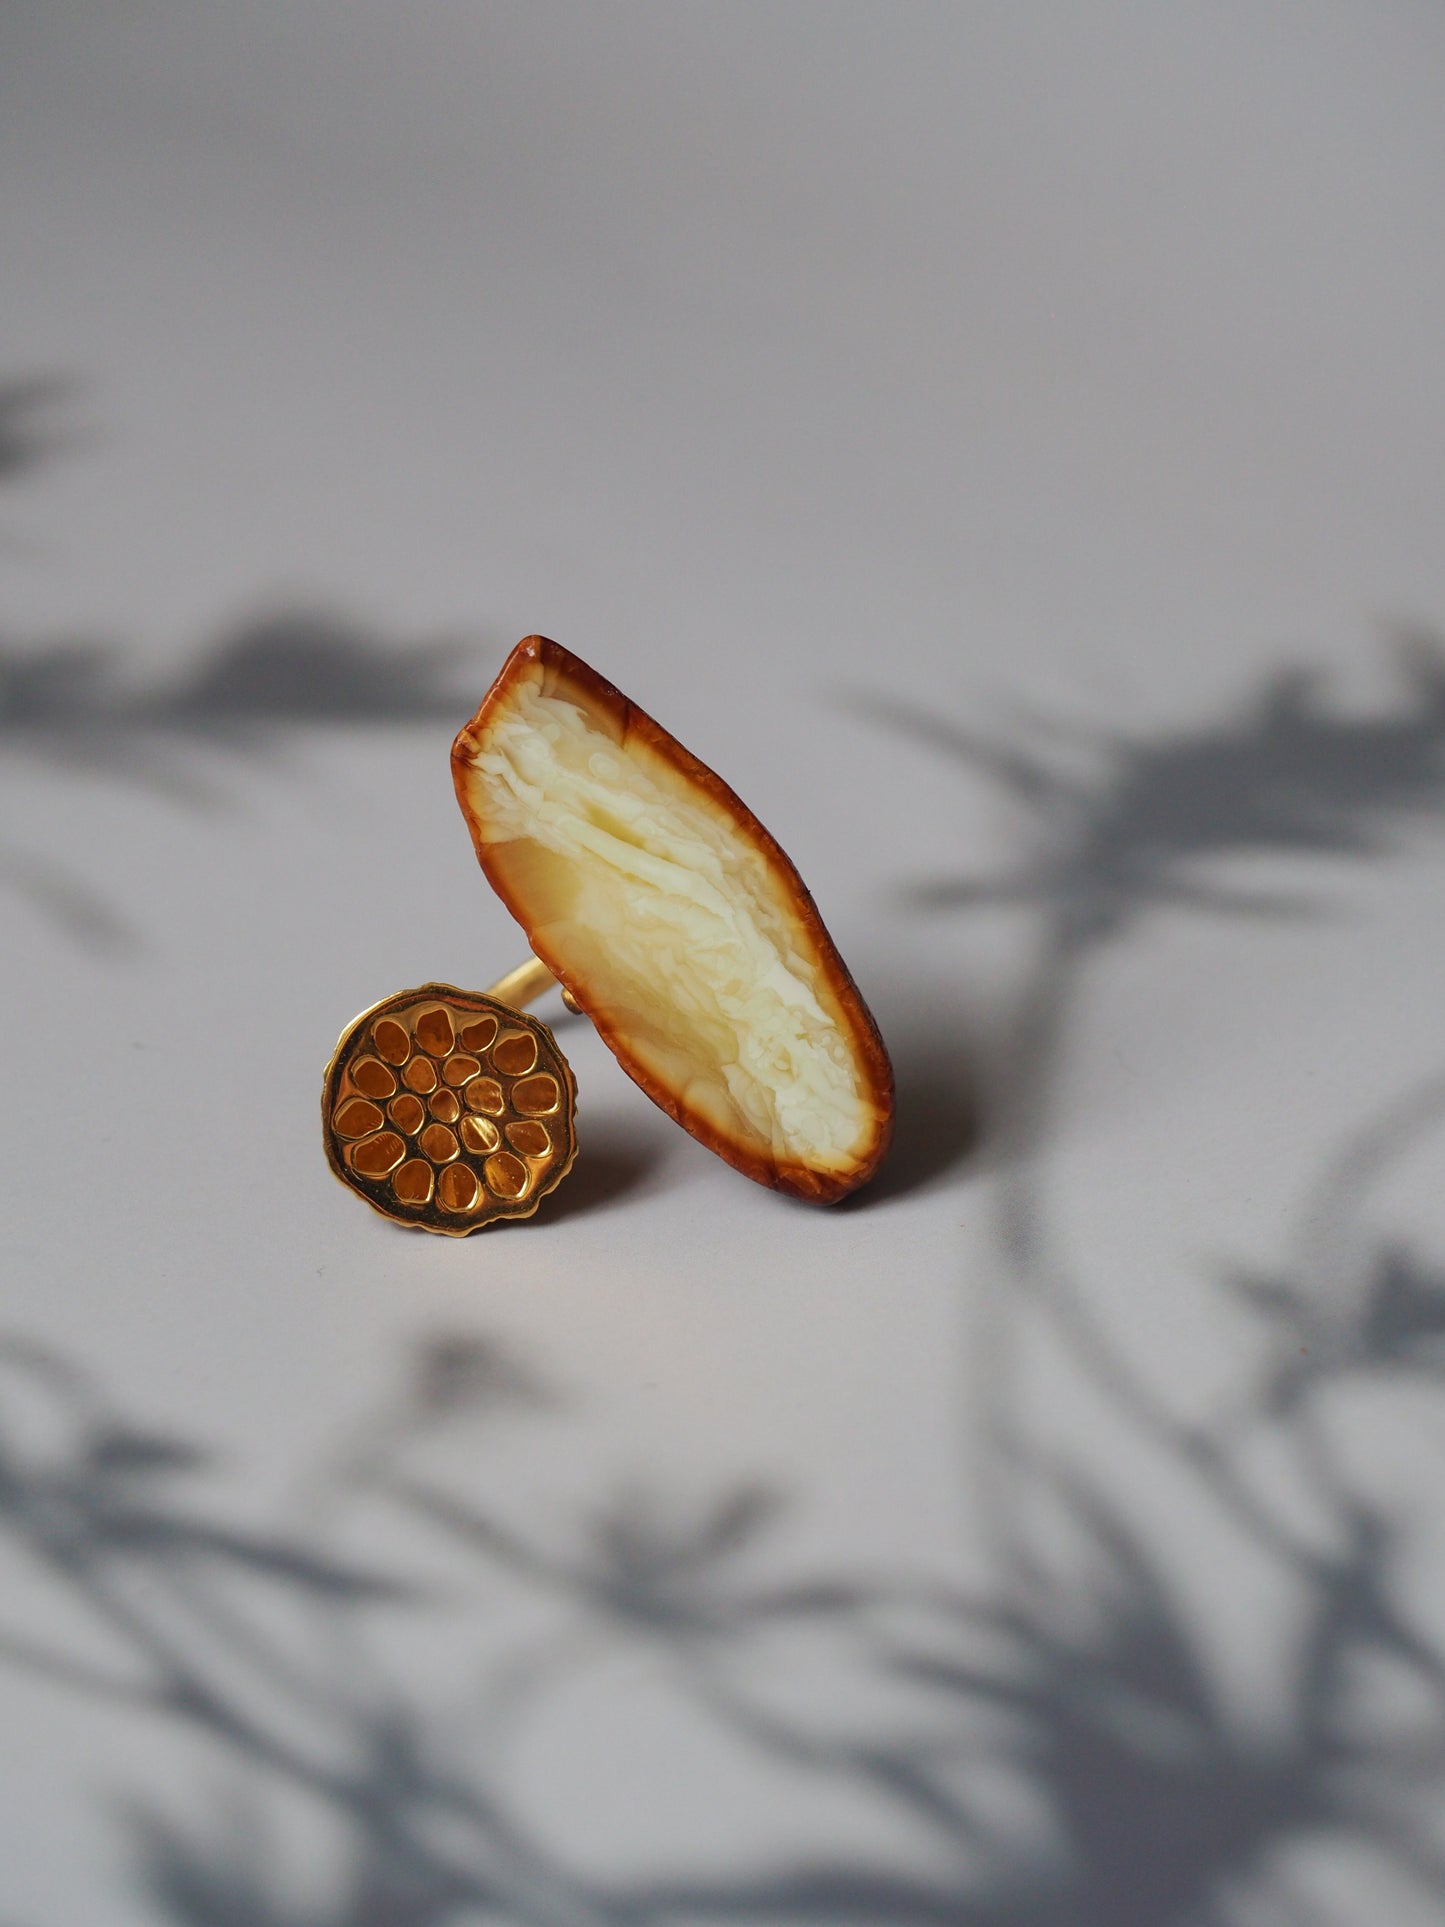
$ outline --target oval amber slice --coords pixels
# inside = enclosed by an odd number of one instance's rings
[[[443,1078],[447,1085],[457,1087],[464,1084],[480,1072],[481,1065],[477,1058],[464,1054],[455,1054],[443,1066]]]
[[[733,791],[632,700],[559,644],[535,635],[519,643],[452,749],[456,793],[486,877],[526,934],[536,956],[591,1018],[624,1069],[668,1114],[734,1167],[760,1183],[815,1202],[834,1202],[867,1181],[880,1165],[892,1133],[895,1083],[883,1041],[799,874],[781,847]]]
[[[426,1095],[435,1089],[438,1081],[436,1067],[428,1056],[416,1056],[407,1064],[402,1074],[403,1080],[411,1090]]]

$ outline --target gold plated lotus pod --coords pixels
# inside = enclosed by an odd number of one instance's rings
[[[493,995],[434,983],[395,993],[356,1017],[342,1035],[324,1074],[322,1100],[323,1137],[334,1176],[384,1216],[400,1224],[448,1236],[466,1236],[498,1220],[527,1218],[566,1174],[576,1157],[576,1083],[547,1025]]]

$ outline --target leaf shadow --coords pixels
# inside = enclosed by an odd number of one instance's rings
[[[887,1042],[895,1079],[895,1119],[893,1141],[880,1171],[868,1185],[832,1208],[841,1214],[867,1211],[938,1189],[968,1167],[985,1135],[987,1101],[977,1051],[961,1033],[968,1020],[960,1011],[957,999],[945,993],[915,994],[893,1016],[886,1001],[877,1001],[876,1013]]]
[[[1088,945],[1120,934],[1150,907],[1174,907],[1248,918],[1311,915],[1319,908],[1310,898],[1233,886],[1208,867],[1239,856],[1383,856],[1406,823],[1445,811],[1445,656],[1438,638],[1420,628],[1400,627],[1393,639],[1403,698],[1393,713],[1349,714],[1326,707],[1321,677],[1305,668],[1273,672],[1235,717],[1217,724],[1145,737],[1118,730],[1059,724],[989,735],[887,694],[854,698],[849,705],[874,723],[991,782],[1024,812],[1038,848],[1029,863],[994,876],[943,876],[917,882],[907,892],[913,907],[934,910],[1027,905],[1046,909],[1071,945]]]
[[[238,1526],[200,1492],[211,1462],[196,1442],[122,1415],[68,1362],[16,1345],[6,1355],[19,1377],[61,1411],[60,1448],[38,1457],[0,1432],[0,1542],[23,1547],[102,1626],[127,1663],[105,1673],[58,1646],[0,1632],[0,1660],[202,1739],[259,1801],[193,1831],[139,1796],[119,1804],[147,1904],[176,1927],[463,1927],[487,1917],[526,1927],[758,1927],[769,1922],[911,1927],[1212,1927],[1245,1895],[1283,1920],[1312,1918],[1279,1864],[1301,1842],[1367,1846],[1433,1907],[1445,1912],[1445,1862],[1420,1815],[1445,1792],[1445,1664],[1436,1635],[1408,1615],[1396,1587],[1411,1527],[1354,1493],[1328,1449],[1329,1401],[1359,1373],[1433,1383],[1445,1316],[1439,1267],[1399,1237],[1371,1237],[1354,1296],[1328,1298],[1330,1340],[1301,1359],[1300,1330],[1319,1333],[1327,1292],[1318,1249],[1279,1270],[1239,1271],[1226,1291],[1274,1326],[1265,1368],[1215,1431],[1182,1421],[1118,1359],[1081,1294],[1058,1328],[1069,1354],[1133,1426],[1139,1453],[1166,1462],[1217,1509],[1220,1558],[1242,1533],[1302,1601],[1280,1659],[1288,1715],[1270,1735],[1250,1728],[1220,1689],[1184,1574],[1097,1475],[1010,1437],[1001,1443],[1020,1516],[1059,1518],[1078,1559],[1050,1564],[1025,1534],[1015,1561],[976,1599],[907,1571],[766,1568],[787,1509],[775,1481],[746,1479],[682,1507],[648,1487],[600,1492],[582,1520],[563,1524],[523,1497],[507,1511],[472,1470],[448,1486],[409,1456],[442,1425],[544,1422],[557,1400],[541,1375],[473,1334],[430,1341],[324,1482],[328,1506],[374,1508],[405,1523],[407,1544],[443,1545],[474,1578],[477,1620],[507,1587],[536,1603],[516,1649],[486,1648],[480,1671],[487,1712],[407,1697],[367,1643],[374,1620],[404,1621],[423,1642],[448,1600],[407,1572],[345,1554],[316,1522],[283,1531]],[[981,745],[932,717],[898,721],[1008,785],[1032,811],[1046,849],[1008,887],[1047,911],[1052,934],[1019,1030],[1026,1083],[1047,1087],[1078,961],[1156,905],[1279,914],[1283,897],[1239,899],[1196,868],[1233,853],[1377,855],[1409,819],[1445,804],[1445,696],[1422,658],[1398,714],[1338,718],[1298,679],[1279,679],[1241,721],[1152,742],[1092,737],[1088,777],[1027,747]],[[527,1719],[619,1641],[659,1656],[694,1714],[755,1764],[899,1817],[921,1844],[911,1871],[854,1844],[777,1852],[759,1864],[594,1876],[521,1812],[504,1752],[468,1753],[461,1739]],[[909,1195],[961,1169],[976,1114],[961,1022],[945,1008],[900,1047],[900,1142],[919,1162],[882,1200]],[[207,668],[145,694],[143,736],[195,738],[344,712],[340,697],[277,696],[265,646],[239,674]],[[773,1691],[757,1655],[782,1626],[811,1646],[845,1635],[855,1674],[909,1688],[901,1711],[841,1726]],[[301,1909],[275,1873],[269,1813],[301,1793],[328,1809],[348,1843],[335,1891]],[[1242,1446],[1264,1436],[1290,1457],[1332,1531],[1310,1542],[1290,1512],[1254,1486]],[[31,710],[76,716],[110,675],[78,661],[39,678]],[[320,1634],[327,1660],[249,1613],[250,1588],[284,1596]],[[1048,1272],[1035,1203],[1015,1196],[1016,1277],[1036,1283]],[[1382,1667],[1407,1682],[1408,1718],[1360,1717],[1360,1678]],[[647,1182],[646,1158],[600,1148],[593,1205]],[[1399,1136],[1372,1126],[1351,1142],[1351,1163],[1378,1170]],[[276,1691],[311,1722],[302,1740],[270,1710]]]
[[[458,640],[404,643],[322,609],[292,609],[263,613],[228,630],[195,660],[141,682],[125,677],[123,652],[114,646],[62,640],[24,649],[0,639],[0,764],[43,769],[70,781],[123,784],[193,811],[213,807],[224,794],[227,762],[270,760],[280,746],[304,735],[443,726],[449,734],[464,718],[474,697],[462,687],[474,648]],[[61,935],[99,954],[136,948],[139,935],[116,904],[48,854],[0,848],[0,882],[41,913]]]

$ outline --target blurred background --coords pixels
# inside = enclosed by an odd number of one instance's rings
[[[7,1927],[834,1927],[1421,1927],[1445,1917],[1445,1030],[1445,455],[1445,16],[1430,4],[514,5],[362,0],[6,0],[0,11],[0,1116],[0,1917]],[[581,1022],[545,1005],[581,1083],[579,1165],[534,1221],[461,1242],[406,1235],[361,1209],[324,1168],[315,1100],[333,1039],[360,1007],[430,978],[482,988],[521,958],[520,935],[482,882],[451,793],[447,749],[513,642],[538,630],[576,649],[728,777],[794,856],[881,1023],[899,1071],[899,1146],[873,1188],[825,1213],[751,1187],[655,1112]]]

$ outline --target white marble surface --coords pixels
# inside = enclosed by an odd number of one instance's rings
[[[0,1911],[6,1927],[692,1927],[693,1922],[1118,1927],[1438,1921],[1445,1910],[1445,1265],[1442,950],[1445,946],[1445,374],[1445,21],[1425,5],[627,7],[12,1],[0,19],[0,860],[4,1352],[0,1356]],[[538,629],[574,646],[726,774],[795,856],[896,1050],[902,1148],[872,1195],[823,1215],[751,1188],[655,1113],[581,1024],[554,1013],[582,1084],[585,1156],[534,1224],[459,1243],[391,1232],[331,1181],[318,1148],[316,1082],[340,1025],[388,989],[434,977],[482,986],[517,958],[516,933],[478,876],[449,787],[446,748],[512,641]]]

